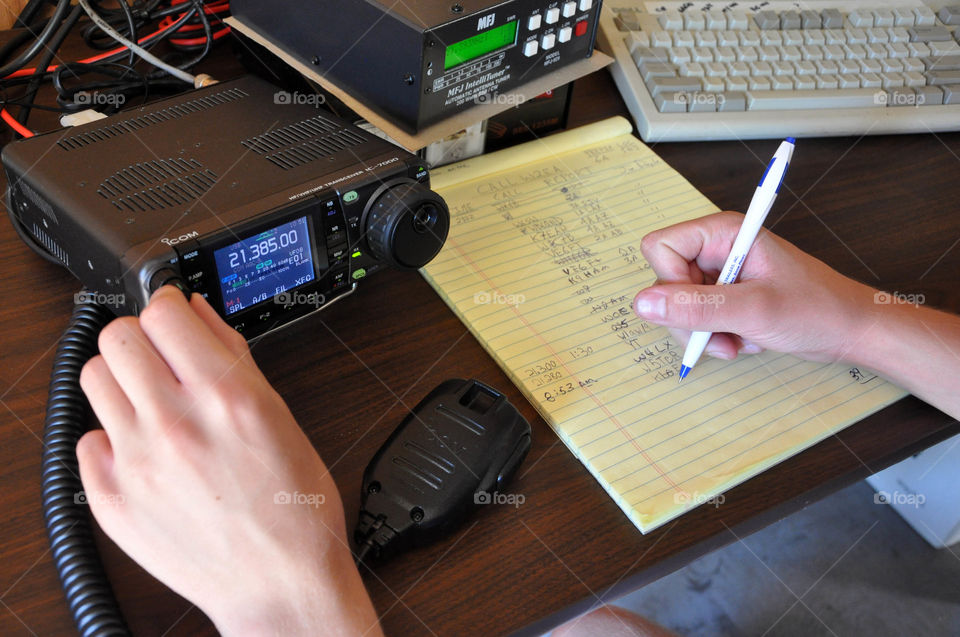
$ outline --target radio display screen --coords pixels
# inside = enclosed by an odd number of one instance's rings
[[[293,288],[315,280],[315,271],[307,216],[303,216],[213,251],[223,300],[225,314],[230,315],[264,301]]]
[[[518,21],[514,20],[492,29],[483,32],[447,46],[445,53],[444,71],[448,70],[453,67],[480,57],[505,46],[514,44],[516,39]]]

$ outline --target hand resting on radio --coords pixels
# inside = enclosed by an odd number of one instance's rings
[[[82,480],[95,519],[116,544],[154,576],[201,608],[224,634],[381,635],[375,613],[349,552],[342,504],[334,481],[285,404],[255,365],[244,338],[224,323],[203,297],[194,294],[189,304],[178,290],[166,286],[157,292],[141,316],[116,319],[99,336],[100,353],[84,366],[80,383],[104,429],[86,433],[76,447]]]
[[[873,370],[954,417],[960,417],[960,394],[952,390],[953,379],[960,377],[960,317],[915,304],[892,302],[890,295],[847,278],[769,231],[762,230],[746,259],[737,283],[725,286],[714,286],[744,217],[740,213],[722,212],[655,231],[644,237],[640,248],[659,279],[656,284],[636,294],[634,309],[641,318],[668,328],[685,345],[692,330],[714,331],[705,353],[721,359],[733,359],[740,353],[751,354],[770,349],[817,361],[843,361]],[[687,382],[696,378],[696,367]]]

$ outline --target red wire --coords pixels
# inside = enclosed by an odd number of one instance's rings
[[[182,34],[204,28],[200,25],[187,23],[169,35],[169,39],[172,44],[184,46],[194,46],[206,44],[206,36],[190,38],[175,37],[178,32]],[[24,137],[31,137],[36,134],[24,126],[13,117],[5,108],[0,108],[0,118],[18,133]],[[139,39],[138,45],[164,31],[177,21],[184,13],[180,13],[177,17],[167,16],[158,23],[158,30]],[[229,0],[217,0],[204,6],[204,13],[208,15],[217,15],[229,11]],[[103,53],[79,60],[79,63],[93,63],[126,51],[128,47],[122,46]],[[30,76],[36,72],[36,67],[21,69],[8,75],[5,79]],[[231,32],[230,26],[212,33],[213,40],[218,40]],[[172,0],[171,6],[184,4],[189,0]],[[54,72],[59,65],[48,66],[45,72]],[[218,26],[223,23],[218,20],[211,20],[211,26]]]
[[[35,133],[24,126],[19,122],[4,108],[0,109],[0,117],[12,128],[17,132],[24,137],[31,137],[35,135]]]

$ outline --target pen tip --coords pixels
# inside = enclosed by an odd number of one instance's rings
[[[795,138],[791,137],[787,137],[785,141],[786,141],[792,144],[795,144]]]
[[[679,373],[679,380],[681,383],[691,370],[691,368],[682,364]]]

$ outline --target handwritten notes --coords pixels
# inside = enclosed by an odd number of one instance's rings
[[[704,358],[682,386],[676,381],[683,349],[666,330],[637,318],[630,307],[634,294],[656,278],[639,251],[641,237],[653,229],[713,212],[716,207],[630,133],[630,123],[617,118],[434,171],[433,185],[451,205],[452,228],[444,250],[423,272],[426,278],[641,531],[648,531],[702,503],[714,501],[724,491],[904,395],[903,391],[864,370],[805,362],[787,355],[768,353],[727,362]]]

